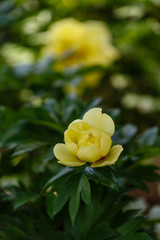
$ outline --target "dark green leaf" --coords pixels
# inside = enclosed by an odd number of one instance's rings
[[[133,233],[135,234],[130,234],[124,237],[124,236],[116,238],[115,240],[152,240],[152,238],[148,235],[145,233]]]
[[[17,196],[13,202],[13,209],[15,210],[25,204],[31,201],[35,201],[37,197],[37,195],[35,194],[33,194],[26,192],[27,193],[21,192],[18,194],[17,195]]]
[[[158,127],[153,127],[151,128],[146,130],[143,134],[138,137],[137,142],[138,146],[149,146],[154,145],[155,142],[158,136]]]
[[[72,189],[72,193],[70,197],[69,206],[69,212],[72,224],[73,227],[74,223],[79,207],[80,203],[80,194],[82,187],[82,183],[81,178],[80,178],[76,180],[79,180],[74,182],[76,183],[73,182]]]
[[[122,235],[120,236],[124,236],[124,237],[129,235],[130,234],[135,232],[140,228],[141,224],[145,221],[144,217],[138,216],[140,217],[133,218],[126,222],[121,226],[117,229],[117,233],[118,232]]]
[[[152,165],[147,165],[149,166],[138,166],[132,169],[126,174],[127,178],[127,181],[133,184],[137,187],[143,190],[147,190],[147,187],[145,181],[152,182],[159,181],[160,179],[160,175],[155,171],[159,169],[157,167]]]
[[[37,120],[33,120],[31,121],[30,119],[29,123],[30,122],[39,126],[39,125],[43,127],[44,125],[44,127],[48,127],[50,129],[55,130],[61,133],[65,132],[64,131],[64,129],[57,124],[53,123],[49,121]]]
[[[21,144],[21,146],[17,147],[15,151],[12,156],[15,157],[19,155],[23,155],[22,154],[30,152],[39,148],[48,144],[49,143],[39,142],[34,141],[34,142],[27,143],[25,144]]]
[[[82,115],[82,117],[84,113],[90,109],[94,107],[96,107],[102,102],[102,98],[100,97],[93,99],[88,102],[87,103],[87,104],[84,111]]]
[[[46,199],[46,207],[47,213],[52,220],[54,213],[53,215],[54,211],[55,204],[57,197],[53,193],[51,190],[51,192],[47,194]]]
[[[94,227],[90,233],[89,236],[88,234],[86,239],[89,240],[104,240],[111,239],[117,235],[117,233],[110,227],[106,225],[108,224],[102,223],[104,224],[100,224]]]
[[[74,169],[75,168],[66,167],[64,168],[60,171],[47,182],[44,187],[42,191],[42,193],[46,190],[47,186],[48,188],[49,186],[54,184],[56,180],[64,176],[68,176],[67,177],[73,173]]]
[[[89,178],[90,178],[97,183],[100,183],[106,186],[114,189],[118,191],[118,187],[115,181],[115,180],[114,176],[113,171],[112,169],[108,167],[104,168],[96,168],[86,167],[85,170],[85,172]]]
[[[90,184],[87,177],[85,173],[83,173],[82,178],[82,184],[81,197],[84,202],[90,206],[92,206],[91,199],[91,189]]]
[[[130,235],[130,240],[152,240],[152,238],[148,235],[145,233],[137,233],[133,234],[131,237]],[[127,240],[127,238],[125,239]]]
[[[58,196],[57,200],[55,204],[54,215],[56,215],[63,207],[71,195],[73,191],[73,187],[75,179],[75,178],[71,176],[71,177],[68,178],[63,185],[58,194]]]
[[[159,147],[151,146],[146,146],[142,147],[136,151],[129,155],[129,158],[134,159],[136,158],[137,159],[136,161],[138,160],[145,163],[148,160],[154,159],[156,157],[160,156],[160,149]]]
[[[120,116],[121,110],[117,108],[112,108],[114,109],[107,109],[106,113],[112,118],[115,119],[119,117]]]
[[[124,126],[119,130],[115,132],[112,138],[113,142],[117,143],[118,144],[127,144],[135,135],[137,131],[137,127],[131,124],[128,124]]]
[[[9,239],[12,239],[10,238],[18,240],[23,240],[23,239],[25,240],[26,239],[26,235],[22,230],[15,226],[14,225],[6,224],[7,232],[7,240],[9,236]]]

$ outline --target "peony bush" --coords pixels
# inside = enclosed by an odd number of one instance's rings
[[[152,223],[144,216],[137,216],[138,210],[129,209],[132,199],[131,194],[134,189],[148,190],[146,182],[159,181],[160,177],[157,172],[157,168],[150,162],[156,157],[160,155],[158,127],[150,128],[141,134],[137,134],[137,126],[130,124],[121,124],[117,118],[120,113],[115,109],[102,113],[102,108],[98,107],[99,100],[95,99],[85,105],[74,96],[69,96],[60,102],[50,98],[44,105],[38,107],[30,106],[30,108],[25,106],[16,113],[17,119],[7,108],[1,109],[0,119],[6,119],[5,124],[0,125],[4,133],[1,140],[1,171],[5,173],[0,182],[1,207],[0,222],[0,235],[2,240],[23,239],[42,239],[49,240],[54,239],[81,240],[90,239],[137,240],[142,239],[151,240],[154,235],[151,230]],[[149,155],[150,163],[145,162]],[[56,159],[53,155],[53,145],[55,154]],[[65,144],[61,143],[64,137]]]
[[[1,0],[0,5],[0,41],[1,45],[0,56],[0,231],[0,239],[5,240],[144,240],[159,240],[159,183],[160,179],[158,163],[160,155],[159,113],[159,95],[160,91],[159,76],[159,38],[160,32],[159,19],[160,5],[158,1],[126,1],[84,0],[26,1],[11,1]],[[137,199],[137,195],[147,196],[142,191],[151,194],[150,190],[153,186],[155,195],[145,199]],[[149,184],[156,181],[155,185]]]

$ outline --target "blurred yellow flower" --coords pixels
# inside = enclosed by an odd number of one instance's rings
[[[86,162],[90,162],[92,167],[101,167],[105,166],[112,165],[116,162],[119,156],[123,149],[121,145],[116,145],[111,147],[112,142],[111,137],[113,135],[115,128],[114,123],[111,117],[104,113],[102,114],[102,108],[92,108],[84,114],[82,120],[79,119],[72,122],[69,126],[67,130],[65,131],[64,136],[65,144],[61,144],[59,143],[55,145],[54,150],[54,154],[58,160],[59,163],[68,166],[81,166],[86,164]]]
[[[88,21],[84,22],[84,23],[72,18],[67,18],[69,19],[64,19],[54,23],[50,27],[47,33],[46,41],[46,45],[43,49],[43,54],[50,54],[60,59],[60,61],[57,68],[60,70],[70,67],[81,66],[86,66],[84,67],[96,65],[107,66],[111,64],[115,60],[118,58],[119,54],[116,48],[112,45],[111,40],[111,34],[104,22],[98,21]],[[96,83],[92,83],[92,81],[86,81],[86,85],[91,86],[97,85]],[[94,82],[100,77],[99,73],[95,78],[92,72]]]

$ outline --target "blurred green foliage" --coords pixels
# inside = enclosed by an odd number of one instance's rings
[[[101,20],[107,23],[113,35],[113,43],[120,52],[120,58],[112,66],[105,69],[97,70],[97,68],[86,69],[83,75],[89,72],[101,71],[105,74],[98,89],[88,89],[84,94],[85,99],[103,94],[104,104],[108,107],[120,107],[127,110],[125,121],[129,121],[141,125],[141,118],[144,125],[143,129],[159,123],[157,120],[157,114],[160,110],[160,100],[159,96],[160,90],[160,78],[159,65],[160,47],[159,43],[160,35],[159,14],[160,6],[159,1],[153,0],[129,1],[96,1],[92,0],[78,1],[67,0],[59,1],[18,1],[7,0],[0,2],[0,25],[1,29],[0,38],[1,47],[0,54],[0,61],[1,67],[0,72],[1,76],[0,85],[1,104],[13,104],[17,106],[22,104],[32,96],[36,96],[44,97],[47,90],[53,95],[58,92],[53,90],[68,84],[67,80],[75,86],[83,78],[82,73],[79,74],[79,70],[74,69],[68,73],[60,74],[61,76],[53,69],[47,67],[49,60],[39,59],[41,49],[44,44],[44,34],[47,30],[50,24],[60,19],[68,17],[75,17],[82,21],[87,20]],[[14,98],[15,103],[6,98],[6,93]],[[137,114],[137,120],[133,117]],[[59,95],[62,96],[61,90]]]

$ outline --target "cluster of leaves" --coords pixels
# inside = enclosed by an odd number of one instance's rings
[[[119,126],[113,137],[113,141],[123,145],[125,150],[115,167],[109,167],[93,169],[89,166],[73,168],[63,167],[59,166],[53,156],[52,149],[55,144],[63,141],[63,132],[71,121],[77,118],[81,118],[84,112],[93,107],[99,105],[101,99],[95,99],[85,104],[75,97],[70,96],[59,102],[54,99],[48,99],[41,107],[25,106],[20,108],[18,112],[6,107],[1,108],[1,114],[0,121],[2,135],[0,140],[1,148],[1,167],[0,171],[2,176],[0,180],[1,188],[1,197],[0,203],[3,210],[0,215],[0,235],[2,239],[44,239],[48,240],[53,239],[115,239],[113,240],[141,239],[150,240],[150,236],[143,232],[143,228],[147,231],[152,234],[151,229],[144,217],[137,216],[137,210],[124,210],[131,198],[127,193],[137,188],[147,190],[146,181],[159,181],[159,176],[156,172],[157,168],[150,163],[147,159],[152,159],[160,155],[160,145],[158,130],[156,127],[149,129],[143,133],[137,135],[138,130],[136,126],[129,124],[123,126]],[[119,122],[121,116],[120,111],[116,110],[107,111],[115,120]]]

